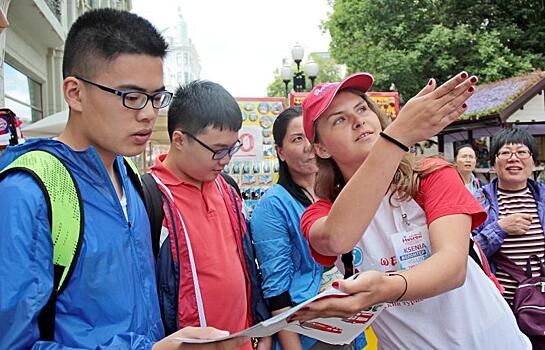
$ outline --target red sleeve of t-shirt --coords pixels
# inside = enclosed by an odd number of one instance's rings
[[[466,214],[471,216],[472,220],[471,231],[479,226],[485,221],[487,214],[478,202],[467,189],[456,170],[451,167],[444,167],[421,179],[419,190],[419,194],[415,199],[425,212],[427,224],[429,225],[435,220],[443,216],[459,214]],[[301,219],[301,228],[304,236],[308,241],[310,228],[317,220],[329,214],[332,206],[331,202],[324,200],[320,200],[307,208]],[[317,262],[324,266],[329,266],[335,263],[337,257],[323,255],[315,251],[309,243],[312,255]],[[439,160],[431,160],[426,162],[425,166],[437,165],[436,162],[442,162]]]
[[[419,195],[415,199],[425,212],[427,224],[429,225],[435,220],[444,216],[458,214],[466,214],[471,216],[472,220],[471,230],[482,224],[487,216],[485,211],[465,186],[457,171],[451,167],[444,167],[421,179],[419,191]]]
[[[332,207],[332,203],[326,200],[321,199],[314,203],[306,209],[302,216],[301,221],[301,228],[304,236],[309,242],[309,246],[313,257],[317,262],[323,266],[330,266],[334,264],[337,258],[336,256],[329,256],[323,255],[315,251],[310,244],[310,238],[309,240],[310,230],[311,226],[319,219],[323,217],[328,215]]]

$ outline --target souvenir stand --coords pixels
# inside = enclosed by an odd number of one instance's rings
[[[23,141],[21,130],[22,121],[9,109],[3,107],[0,111],[0,154],[7,146],[11,146],[16,145]]]
[[[242,127],[239,133],[239,140],[243,143],[240,151],[235,154],[229,164],[225,167],[224,171],[236,180],[239,185],[247,208],[251,211],[256,202],[269,187],[276,182],[278,175],[278,163],[274,146],[274,141],[272,133],[272,127],[277,115],[285,108],[285,99],[281,97],[267,97],[263,98],[236,98],[241,110]]]

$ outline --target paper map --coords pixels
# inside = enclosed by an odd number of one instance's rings
[[[347,344],[351,342],[370,325],[384,308],[383,304],[373,306],[360,312],[354,316],[349,318],[319,318],[308,321],[301,324],[297,321],[288,323],[286,319],[293,314],[306,305],[318,299],[326,297],[337,296],[342,297],[348,294],[333,288],[329,288],[323,292],[292,308],[282,313],[240,332],[221,338],[211,340],[203,339],[181,338],[175,338],[171,341],[178,343],[207,343],[216,342],[237,337],[261,337],[270,336],[283,329],[298,333],[330,344]]]

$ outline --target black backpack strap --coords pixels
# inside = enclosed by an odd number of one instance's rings
[[[221,172],[220,174],[225,181],[233,188],[237,191],[235,192],[238,193],[239,197],[242,198],[241,190],[240,189],[237,183],[232,177],[225,173]]]
[[[222,177],[229,185],[233,202],[235,205],[240,232],[242,232],[242,225],[241,218],[242,216],[238,207],[236,198],[238,193],[238,197],[242,200],[242,196],[239,188],[238,185],[234,179],[227,174],[226,174],[222,172],[220,173]]]
[[[124,163],[126,168],[127,174],[129,178],[134,185],[142,199],[144,199],[142,186],[142,182],[139,171],[135,163],[130,158],[124,157]]]
[[[480,268],[484,270],[484,263],[481,259],[481,257],[475,244],[473,237],[470,237],[469,242],[469,249],[468,253],[471,258],[475,261]]]
[[[156,269],[157,287],[160,311],[165,333],[170,334],[174,332],[180,328],[177,317],[179,288],[180,266],[178,258],[180,256],[175,213],[168,200],[160,189],[158,184],[149,172],[141,176],[143,192],[143,197],[150,223],[152,248],[156,264]],[[163,224],[165,216],[169,217],[170,225],[168,235],[162,246],[160,243]],[[170,251],[173,243],[175,251]]]
[[[243,216],[240,211],[236,200],[237,194],[235,193],[236,189],[231,186],[229,186],[230,188],[232,198],[235,205],[236,212],[238,221],[239,229],[241,233],[243,232],[242,229],[242,221],[241,217]]]
[[[541,277],[545,277],[545,267],[541,259],[537,255],[533,254],[527,259],[526,266],[526,276],[527,278],[531,278],[533,277],[532,275],[531,260],[533,259],[538,261],[539,262],[540,274]]]
[[[165,214],[163,210],[163,195],[153,177],[151,174],[147,173],[141,177],[142,181],[143,196],[147,212],[150,222],[152,246],[154,257],[157,258],[159,253],[160,235]]]
[[[137,166],[130,158],[124,157],[124,161],[129,178],[136,188],[144,203],[149,219],[150,223],[152,246],[154,257],[157,258],[159,253],[160,236],[164,217],[162,192],[159,189],[152,175],[148,173],[140,176]]]
[[[510,259],[504,254],[498,251],[492,257],[494,263],[514,278],[519,284],[527,278],[525,272]]]

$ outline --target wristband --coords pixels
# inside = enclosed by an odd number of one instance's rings
[[[409,147],[408,147],[399,141],[392,137],[381,131],[379,134],[382,137],[388,141],[394,144],[400,148],[404,151],[407,152],[409,151]]]
[[[406,277],[401,274],[397,273],[389,273],[388,276],[399,276],[404,279],[405,285],[403,292],[394,302],[398,302],[401,298],[403,298],[407,291],[408,287],[408,283]]]

